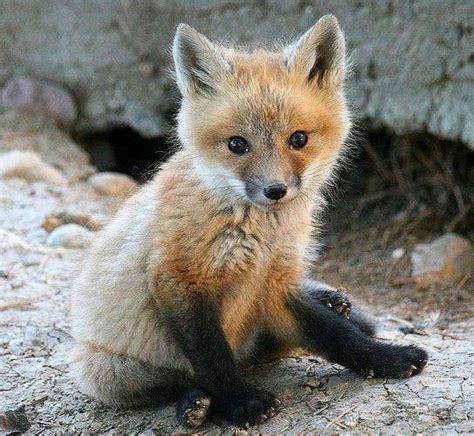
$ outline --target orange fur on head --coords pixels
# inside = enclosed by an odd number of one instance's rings
[[[299,191],[315,191],[328,180],[341,152],[350,127],[349,115],[341,83],[334,82],[331,74],[340,77],[343,66],[330,64],[324,76],[311,78],[305,74],[305,62],[308,52],[290,54],[295,50],[315,51],[316,47],[305,47],[300,44],[283,52],[259,50],[249,53],[211,45],[212,54],[228,67],[213,79],[206,75],[206,83],[199,91],[184,94],[183,104],[178,118],[178,133],[184,145],[195,158],[196,166],[203,179],[213,187],[227,185],[226,193],[246,197],[245,185],[249,183],[268,184],[275,181],[293,185],[302,180],[301,190],[295,186],[294,193],[281,201],[290,200],[298,196]],[[249,152],[238,157],[227,149],[228,139],[236,136],[245,138],[249,145]],[[308,144],[302,150],[291,150],[288,143],[291,133],[303,130],[308,136]],[[204,62],[199,68],[206,69]]]

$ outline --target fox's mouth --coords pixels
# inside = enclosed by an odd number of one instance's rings
[[[285,197],[279,200],[271,200],[265,201],[254,199],[249,196],[247,196],[248,201],[254,205],[266,211],[276,211],[280,210],[286,206],[294,200],[298,196],[296,194],[289,196]]]
[[[265,208],[273,211],[274,210],[279,210],[283,208],[287,202],[283,202],[277,201],[275,202],[264,206]]]

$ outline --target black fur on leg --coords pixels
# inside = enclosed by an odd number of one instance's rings
[[[369,336],[375,336],[376,330],[375,323],[358,309],[353,307],[351,302],[346,294],[323,283],[308,279],[305,279],[302,284],[301,293],[306,295],[310,298],[315,300],[328,307],[335,312],[348,319],[360,329],[364,333]]]
[[[266,363],[279,358],[283,355],[284,351],[287,351],[293,347],[288,347],[288,344],[274,335],[266,331],[262,331],[257,336],[250,355],[243,363],[244,366]]]
[[[201,293],[196,292],[187,296],[186,301],[177,303],[173,300],[167,300],[166,315],[168,322],[168,326],[174,337],[193,367],[196,385],[212,397],[212,411],[237,425],[256,424],[273,415],[276,407],[276,400],[273,394],[256,388],[248,383],[239,375],[238,368],[231,349],[221,327],[216,305]],[[182,414],[182,407],[189,406],[189,397],[183,400],[179,413]]]
[[[391,345],[377,341],[363,333],[357,326],[314,299],[303,294],[292,298],[287,304],[293,313],[299,325],[301,338],[301,346],[312,352],[319,353],[331,361],[342,365],[364,376],[403,378],[416,374],[422,371],[427,362],[428,354],[422,349],[411,345],[405,346]]]
[[[364,333],[368,336],[374,337],[376,333],[376,326],[374,321],[369,318],[357,308],[353,308],[350,315],[349,320],[354,324]]]

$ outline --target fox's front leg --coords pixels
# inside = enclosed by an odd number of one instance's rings
[[[276,406],[276,400],[273,394],[256,388],[248,383],[239,375],[237,366],[231,349],[226,339],[219,320],[217,306],[205,293],[198,290],[193,290],[163,300],[168,325],[179,346],[192,365],[194,371],[197,387],[211,395],[211,410],[238,425],[254,424],[273,414]],[[185,404],[189,403],[196,394],[191,392],[190,398],[185,398]],[[178,410],[183,407],[179,403]]]
[[[354,308],[347,294],[339,289],[336,289],[324,283],[305,278],[301,286],[301,293],[309,298],[326,306],[343,317],[348,319],[360,329],[361,331],[370,336],[374,336],[376,331],[375,323],[364,314],[357,308]]]
[[[344,318],[316,299],[308,292],[301,292],[288,298],[286,304],[293,317],[298,344],[309,351],[322,355],[330,361],[340,364],[364,376],[404,378],[421,372],[426,364],[428,357],[424,350],[411,345],[405,346],[393,345],[380,342],[370,337],[349,319]]]
[[[352,304],[347,296],[338,290],[324,283],[308,279],[303,280],[302,288],[303,292],[311,295],[311,297],[339,313],[345,318],[349,318],[350,313],[352,308]]]

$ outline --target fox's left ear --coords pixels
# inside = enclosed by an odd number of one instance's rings
[[[297,41],[293,44],[285,48],[284,52],[286,59],[289,72],[303,76],[308,81],[317,83],[320,88],[338,88],[343,84],[346,68],[346,60],[344,36],[337,20],[333,15],[325,15]]]

